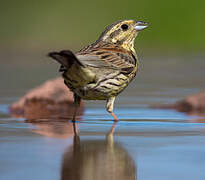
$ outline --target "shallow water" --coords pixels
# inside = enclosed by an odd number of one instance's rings
[[[76,125],[78,136],[74,136],[73,129],[73,124],[69,121],[60,121],[55,119],[41,120],[37,120],[32,123],[25,123],[24,119],[17,119],[10,116],[8,109],[9,105],[21,96],[29,89],[55,74],[50,75],[49,72],[56,70],[56,64],[47,66],[41,66],[33,67],[32,71],[27,70],[30,65],[25,65],[21,67],[14,65],[9,67],[0,68],[1,75],[0,80],[6,84],[0,90],[0,178],[2,180],[25,179],[47,179],[51,180],[66,179],[82,179],[86,180],[103,179],[126,179],[155,180],[191,179],[204,180],[205,176],[205,158],[204,154],[205,150],[205,116],[194,115],[181,113],[171,110],[150,109],[149,105],[160,103],[171,103],[184,97],[189,94],[196,93],[205,89],[205,84],[203,78],[205,74],[204,70],[205,64],[203,58],[193,57],[188,60],[184,57],[163,60],[153,59],[145,59],[141,73],[127,89],[119,97],[116,102],[115,114],[121,119],[117,124],[113,124],[112,117],[104,110],[104,102],[96,102],[92,101],[85,104],[85,110],[83,116],[78,118]],[[5,77],[8,69],[13,70],[11,76]],[[28,78],[24,78],[26,73],[30,73]],[[111,130],[115,133],[112,135]]]

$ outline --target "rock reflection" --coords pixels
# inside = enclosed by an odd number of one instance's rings
[[[191,117],[188,119],[189,122],[194,123],[205,123],[205,112],[201,111],[192,111],[190,112],[186,112],[187,115]]]
[[[32,129],[32,132],[45,136],[49,137],[60,138],[72,138],[74,133],[73,128],[73,127],[72,123],[67,120],[64,122],[63,123],[62,119],[39,119],[34,121],[35,120],[29,121],[31,120],[26,120],[26,122],[33,123],[31,124],[35,126],[35,129]]]
[[[119,143],[115,143],[113,137],[113,127],[105,140],[80,140],[80,137],[77,135],[74,136],[73,146],[68,148],[63,157],[62,168],[61,180],[120,180],[132,180],[136,179],[136,169],[135,164],[131,157],[125,149]]]
[[[56,105],[49,108],[35,107],[34,109],[33,105],[34,107],[33,103],[32,105],[29,112],[25,118],[26,118],[25,122],[27,123],[31,123],[36,128],[31,131],[41,135],[49,137],[62,138],[69,138],[73,137],[74,131],[77,127],[76,126],[73,130],[73,123],[71,123],[72,117],[74,112],[74,108],[71,104],[69,107],[65,106],[60,106],[56,109],[53,107],[57,107]],[[80,121],[82,117],[83,113],[83,108],[79,108],[77,112],[76,121]],[[74,125],[77,126],[77,123]]]

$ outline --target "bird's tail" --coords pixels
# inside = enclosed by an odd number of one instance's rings
[[[66,82],[76,88],[79,87],[84,86],[89,83],[95,81],[95,74],[84,65],[70,50],[62,50],[64,51],[56,52],[51,52],[47,55],[52,58],[61,64],[60,72],[63,68],[64,74],[63,72],[63,76]]]
[[[56,52],[51,52],[47,55],[50,57],[54,59],[62,65],[67,69],[68,69],[75,63],[76,63],[81,66],[84,66],[76,57],[70,50],[62,50],[64,51]]]

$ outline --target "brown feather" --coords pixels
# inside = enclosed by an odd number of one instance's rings
[[[103,42],[97,44],[93,44],[88,47],[84,48],[75,54],[78,55],[84,55],[86,58],[86,55],[88,56],[87,58],[93,58],[92,63],[97,65],[99,62],[103,62],[108,66],[106,67],[114,68],[121,69],[124,71],[131,72],[131,69],[135,69],[133,68],[135,67],[137,62],[136,55],[132,52],[130,52],[114,44],[107,43]],[[85,64],[86,64],[86,60],[82,60],[81,62]]]

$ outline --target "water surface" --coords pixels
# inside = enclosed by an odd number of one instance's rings
[[[26,124],[25,119],[18,119],[10,116],[8,109],[9,105],[20,97],[28,90],[46,79],[56,75],[56,64],[41,66],[34,65],[31,71],[27,69],[31,65],[13,66],[0,67],[1,73],[1,81],[4,85],[0,90],[0,176],[2,180],[25,179],[47,179],[51,180],[66,179],[82,179],[86,180],[103,179],[124,179],[155,180],[191,179],[204,180],[205,176],[205,133],[204,116],[181,113],[174,110],[170,110],[150,109],[148,106],[159,103],[172,103],[190,94],[199,92],[205,88],[204,78],[204,62],[202,58],[197,57],[193,57],[188,61],[186,57],[165,59],[149,58],[145,59],[141,72],[131,85],[117,98],[115,112],[120,120],[117,124],[113,124],[112,117],[104,110],[104,102],[92,101],[85,104],[85,110],[83,116],[79,117],[76,126],[78,134],[74,136],[73,129],[73,125],[69,120],[47,119],[34,121]],[[6,76],[8,69],[12,70],[11,76]],[[30,74],[26,79],[25,74]],[[53,74],[48,73],[53,70]]]

